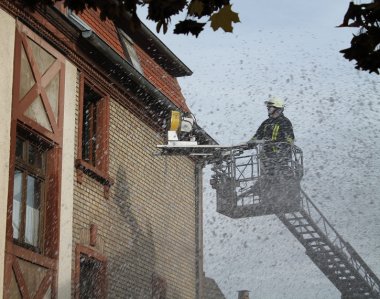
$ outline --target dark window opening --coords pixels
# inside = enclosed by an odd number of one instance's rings
[[[83,106],[83,116],[82,139],[82,159],[95,167],[99,158],[97,155],[97,148],[99,145],[100,140],[98,124],[99,114],[99,104],[103,97],[95,91],[91,89],[91,87],[86,84],[84,85]]]
[[[152,299],[166,299],[167,297],[167,284],[165,279],[155,273],[153,273],[152,276]]]
[[[104,293],[105,285],[105,270],[104,263],[96,259],[84,254],[80,254],[80,267],[79,290],[79,299],[96,299],[105,298],[105,291]]]
[[[109,155],[109,111],[110,100],[109,96],[97,89],[94,84],[87,81],[84,74],[81,74],[80,81],[79,109],[78,132],[78,140],[77,157],[75,164],[78,172],[77,179],[79,183],[82,183],[82,175],[85,174],[101,183],[104,187],[106,198],[108,195],[109,188],[112,184],[112,180],[108,177]]]

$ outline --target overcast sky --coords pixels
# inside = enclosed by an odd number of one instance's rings
[[[349,4],[348,0],[289,1],[285,0],[257,0],[253,1],[233,1],[233,9],[239,13],[241,23],[235,25],[234,34],[228,34],[207,29],[198,39],[168,34],[159,36],[184,63],[195,73],[179,80],[188,104],[202,127],[221,144],[235,144],[247,141],[266,117],[266,109],[263,103],[271,94],[286,99],[286,116],[292,121],[296,136],[296,143],[304,150],[305,176],[302,183],[302,187],[346,241],[350,242],[375,273],[380,277],[380,158],[378,154],[380,146],[380,123],[379,76],[355,70],[353,64],[344,59],[338,51],[349,46],[354,29],[340,29],[334,27],[340,24]],[[251,291],[250,299],[269,299],[340,298],[340,294],[305,254],[305,250],[274,216],[269,216],[232,220],[215,212],[215,194],[208,184],[210,169],[205,170],[204,250],[206,275],[215,279],[228,299],[237,298],[237,290],[246,289]]]

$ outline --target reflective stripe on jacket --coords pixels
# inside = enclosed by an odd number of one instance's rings
[[[263,140],[277,142],[285,142],[291,144],[294,140],[294,134],[292,124],[289,119],[283,115],[283,114],[276,118],[268,118],[261,124],[256,133],[251,140]],[[273,152],[277,152],[277,146],[272,146]]]

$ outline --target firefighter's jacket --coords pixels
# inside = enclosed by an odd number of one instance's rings
[[[264,140],[268,142],[264,147],[265,153],[269,156],[287,156],[290,152],[290,146],[294,140],[294,134],[292,124],[288,118],[287,119],[282,113],[279,117],[275,118],[269,118],[262,123],[253,137],[252,140]]]

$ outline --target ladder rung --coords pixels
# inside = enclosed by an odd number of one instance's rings
[[[320,241],[322,239],[320,238],[308,238],[306,239],[302,239],[305,241],[309,243],[312,242],[316,241]]]
[[[305,219],[305,218],[301,216],[301,217],[287,218],[285,219],[288,220],[301,220]]]
[[[339,271],[339,273],[345,274],[349,275],[351,273],[350,270],[345,267],[338,266],[329,264],[329,266],[331,266],[335,269],[337,270],[335,271]]]
[[[325,245],[313,244],[315,245],[311,245],[311,248],[315,249],[319,249],[319,251],[312,251],[315,252],[327,252],[332,253],[333,251],[329,248],[324,248],[329,245]]]
[[[315,231],[308,231],[304,232],[296,232],[299,234],[312,234],[317,232]]]
[[[302,227],[312,226],[310,224],[306,223],[306,224],[296,225],[292,226],[295,228]]]
[[[329,253],[332,253],[332,251],[326,250],[320,250],[318,251],[313,251],[311,252],[315,255],[320,255],[326,258],[326,259],[330,259],[332,255]]]
[[[314,249],[319,249],[325,251],[333,252],[331,248],[328,245],[324,244],[324,245],[319,244],[315,244],[310,246]],[[325,247],[327,246],[328,248]]]
[[[329,256],[328,259],[330,261],[336,263],[344,264],[341,259],[341,258],[334,256]]]
[[[335,269],[335,271],[342,271],[343,269],[343,271],[347,268],[343,267],[339,267],[339,266],[335,264],[327,263],[328,268],[331,269]]]

